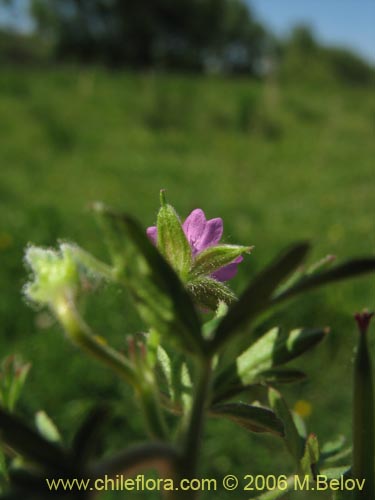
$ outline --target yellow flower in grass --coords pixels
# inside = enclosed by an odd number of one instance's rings
[[[303,418],[308,418],[312,413],[312,405],[310,402],[301,399],[296,402],[293,409],[294,409],[295,414],[296,413]]]

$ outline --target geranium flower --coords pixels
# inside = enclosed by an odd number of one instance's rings
[[[182,225],[183,231],[189,243],[192,253],[193,260],[201,253],[208,248],[218,245],[222,237],[223,231],[223,222],[221,218],[206,219],[204,211],[198,208],[192,211]],[[218,281],[224,282],[233,278],[237,272],[238,264],[243,261],[243,256],[239,256],[230,263],[220,268],[210,275],[213,278]],[[147,235],[156,246],[157,242],[157,226],[152,226],[147,228]]]

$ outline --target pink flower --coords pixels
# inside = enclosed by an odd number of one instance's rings
[[[223,222],[221,218],[216,218],[207,220],[202,209],[196,209],[191,212],[182,225],[183,230],[192,250],[193,259],[204,250],[210,247],[218,245],[223,233]],[[236,275],[238,264],[244,259],[241,255],[232,262],[214,272],[210,277],[222,282],[230,280]],[[151,241],[156,245],[157,241],[157,226],[152,226],[147,229],[147,234]]]

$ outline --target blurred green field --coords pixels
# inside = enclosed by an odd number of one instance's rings
[[[375,100],[372,89],[344,87],[329,81],[324,84],[264,82],[242,79],[144,74],[110,73],[102,69],[63,68],[59,69],[0,69],[0,256],[1,260],[0,279],[0,357],[17,351],[34,364],[19,410],[29,416],[42,407],[53,417],[69,440],[69,430],[93,402],[106,400],[113,405],[110,446],[117,449],[143,436],[130,395],[107,371],[81,355],[65,341],[59,329],[45,313],[30,310],[20,293],[28,274],[22,263],[24,247],[30,242],[51,247],[59,238],[75,242],[106,259],[102,238],[88,209],[90,201],[101,200],[136,215],[145,227],[155,222],[159,188],[167,188],[169,198],[183,218],[194,208],[202,207],[209,218],[223,216],[226,242],[256,245],[253,254],[247,258],[232,286],[237,290],[284,246],[296,240],[307,239],[313,242],[312,261],[330,253],[340,258],[374,253],[374,171],[375,143],[373,135]],[[364,278],[315,293],[290,305],[287,312],[278,312],[270,322],[281,321],[289,327],[331,325],[333,331],[325,344],[296,364],[309,370],[309,380],[286,391],[290,407],[299,399],[309,400],[313,410],[307,426],[324,440],[342,432],[350,437],[350,373],[354,333],[353,313],[365,306],[374,307],[374,281]],[[293,470],[282,444],[263,436],[251,436],[227,423],[214,422],[208,426],[202,469],[207,477],[232,474],[283,473]],[[126,334],[143,328],[126,296],[108,287],[89,307],[96,330],[122,348]],[[214,498],[244,498],[244,494],[219,491]]]

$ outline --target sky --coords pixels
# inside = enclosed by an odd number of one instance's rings
[[[310,25],[318,39],[323,43],[343,46],[353,50],[375,63],[375,0],[244,0],[252,9],[257,18],[278,35],[282,36],[288,34],[294,25],[302,23]],[[30,31],[33,25],[27,14],[27,7],[29,0],[16,0],[17,7],[10,16],[5,14],[4,8],[0,8],[0,25],[11,25],[23,31]]]
[[[260,20],[278,35],[286,35],[294,25],[302,23],[309,25],[320,41],[329,45],[339,45],[353,50],[375,63],[375,0],[246,0],[256,16]]]

